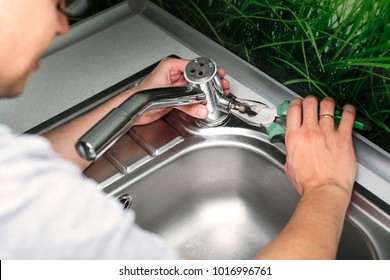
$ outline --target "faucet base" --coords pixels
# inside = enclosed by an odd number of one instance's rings
[[[196,119],[195,122],[199,127],[204,128],[214,127],[223,126],[230,120],[230,114],[226,114],[225,116],[219,118],[219,119],[212,121],[211,121],[207,119]]]

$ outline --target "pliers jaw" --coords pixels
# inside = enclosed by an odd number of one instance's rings
[[[266,104],[259,102],[248,100],[235,98],[231,104],[231,113],[245,122],[253,126],[262,127],[266,127],[274,121],[277,116],[275,108],[269,108]]]
[[[251,125],[257,126],[257,124],[253,121],[251,117],[257,115],[258,111],[255,111],[251,108],[255,108],[253,106],[253,101],[236,98],[234,98],[230,104],[230,113],[238,118]]]
[[[289,101],[286,101],[276,107],[271,108],[263,103],[249,100],[234,98],[230,105],[230,113],[247,123],[253,126],[262,127],[266,128],[266,130],[268,137],[271,142],[283,142],[286,131],[285,128],[285,122],[287,110],[288,104],[289,106]]]

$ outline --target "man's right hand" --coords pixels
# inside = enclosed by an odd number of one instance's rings
[[[287,117],[286,136],[286,141],[287,157],[285,167],[285,171],[291,181],[299,192],[304,194],[318,190],[324,187],[334,186],[343,190],[350,197],[356,173],[356,163],[352,140],[352,130],[355,114],[355,108],[350,105],[344,105],[342,118],[338,128],[335,128],[334,118],[330,117],[334,115],[335,103],[332,98],[325,98],[320,104],[320,112],[318,112],[318,103],[316,97],[310,96],[303,100],[299,99],[292,100],[288,109]]]

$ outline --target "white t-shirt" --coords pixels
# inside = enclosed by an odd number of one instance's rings
[[[58,157],[51,149],[49,142],[44,137],[29,135],[16,136],[12,134],[9,128],[0,124],[0,259],[176,259],[180,257],[177,251],[167,244],[158,236],[142,229],[136,225],[134,212],[130,211],[124,212],[120,204],[113,199],[105,196],[102,192],[97,190],[95,182],[85,177],[77,166]]]

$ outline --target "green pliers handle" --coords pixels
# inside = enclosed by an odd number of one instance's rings
[[[285,134],[286,134],[286,130],[285,126],[275,121],[266,128],[269,140],[272,142],[284,142]],[[285,121],[287,116],[287,110],[290,103],[290,101],[286,100],[285,101],[277,106],[276,109],[278,117]]]
[[[354,125],[353,123],[353,128],[366,131],[371,131],[373,128],[373,126],[371,122],[367,119],[359,115],[356,115],[355,118]],[[341,111],[337,109],[336,108],[334,117],[336,123],[340,123],[341,119],[342,111]]]
[[[275,123],[270,124],[266,129],[268,136],[269,139],[271,143],[280,142],[284,142],[286,131],[285,127],[278,123],[274,122]]]

